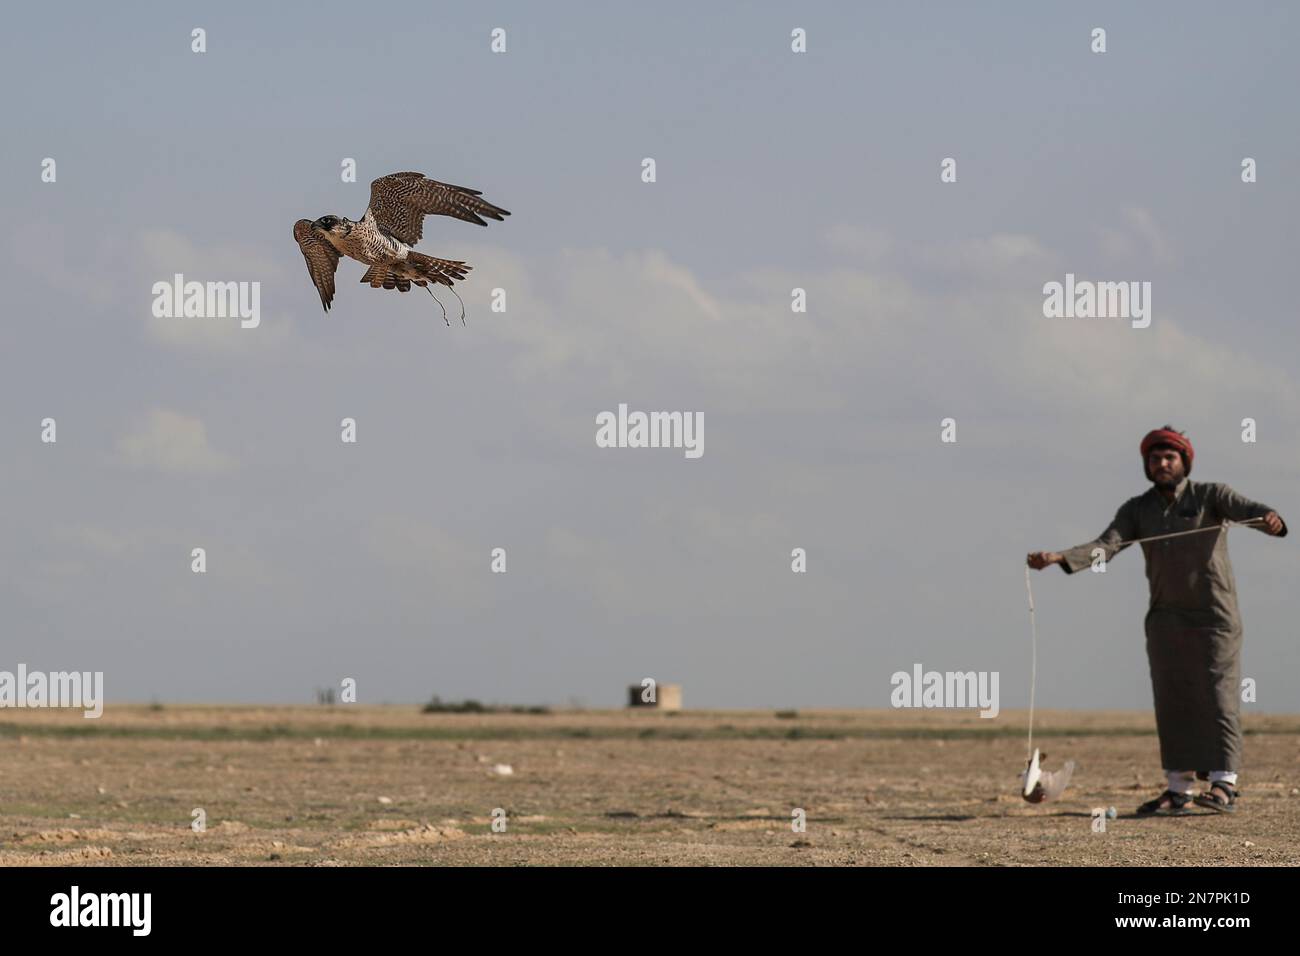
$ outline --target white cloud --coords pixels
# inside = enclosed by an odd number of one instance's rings
[[[119,462],[133,468],[150,469],[174,473],[214,473],[229,470],[235,464],[232,459],[214,450],[209,443],[204,425],[199,419],[163,409],[152,409],[136,431],[119,439],[116,447]]]
[[[300,275],[287,275],[269,244],[237,243],[198,243],[174,229],[155,227],[96,241],[52,223],[34,222],[10,230],[6,254],[21,271],[72,292],[98,308],[115,308],[145,320],[147,333],[153,341],[166,347],[251,357],[271,353],[297,340],[294,311],[311,306],[318,299],[304,267]],[[265,290],[289,293],[295,277],[307,288],[303,298],[293,300],[294,310],[284,298],[261,296],[258,327],[242,329],[239,319],[160,318],[153,315],[153,283],[170,282],[178,272],[191,282],[262,282]],[[302,262],[296,248],[291,246],[292,258]]]
[[[154,316],[152,308],[154,282],[172,283],[174,275],[183,274],[187,282],[260,282],[266,290],[273,289],[287,292],[292,288],[291,279],[267,252],[253,245],[225,243],[200,245],[174,230],[162,228],[144,229],[137,238],[135,261],[142,279],[139,314],[147,318],[149,334],[157,343],[176,348],[248,355],[264,353],[296,339],[293,314],[272,297],[260,296],[259,325],[244,329],[239,318],[187,318]],[[300,278],[310,294],[301,301],[314,302],[317,296],[304,267]]]
[[[1119,227],[1101,227],[1097,231],[1102,251],[1112,258],[1126,260],[1151,261],[1159,265],[1170,265],[1175,262],[1176,256],[1171,242],[1156,222],[1151,212],[1143,207],[1126,206],[1120,212],[1122,222]]]
[[[529,260],[489,246],[475,251],[476,277],[510,288],[512,311],[494,318],[488,329],[517,348],[513,370],[522,381],[546,378],[549,390],[569,381],[589,393],[604,389],[617,398],[628,381],[663,382],[716,412],[804,411],[924,405],[928,400],[947,399],[966,409],[988,408],[990,399],[1020,399],[1041,418],[1080,413],[1090,426],[1134,414],[1206,419],[1221,414],[1227,394],[1251,408],[1295,420],[1300,404],[1291,376],[1270,356],[1251,356],[1230,325],[1214,340],[1190,332],[1155,295],[1152,327],[1134,330],[1126,320],[1044,318],[1042,283],[1061,276],[1059,254],[1032,236],[1012,234],[910,244],[894,242],[876,231],[856,269],[842,262],[801,272],[779,265],[707,282],[661,251],[616,255],[604,249],[572,250]],[[836,227],[827,240],[846,253],[853,248],[853,228]],[[1158,229],[1138,211],[1129,210],[1128,220],[1158,243]],[[790,288],[807,289],[809,313],[790,312]],[[871,264],[880,248],[897,249],[891,269]],[[672,394],[654,398],[671,404]]]

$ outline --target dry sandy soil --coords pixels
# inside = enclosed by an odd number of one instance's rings
[[[1292,865],[1300,863],[1300,716],[1248,716],[1243,797],[1235,816],[1202,811],[1183,818],[1136,819],[1135,806],[1164,788],[1150,713],[1038,712],[1035,733],[1051,770],[1071,758],[1079,767],[1062,801],[1030,807],[1017,796],[1025,752],[1024,715],[1006,712],[995,722],[953,711],[815,711],[780,717],[771,712],[563,712],[546,715],[427,715],[412,707],[267,708],[169,706],[114,707],[96,721],[71,711],[0,711],[0,865],[84,864],[89,865],[521,865]],[[1113,806],[1119,815],[1102,834],[1092,832],[1090,809]],[[494,834],[491,821],[496,808],[505,810],[506,832]],[[793,809],[806,811],[806,833],[791,830]],[[204,833],[190,828],[195,807],[207,814]]]

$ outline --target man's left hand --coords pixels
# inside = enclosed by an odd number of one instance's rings
[[[1282,530],[1284,525],[1280,517],[1276,512],[1270,511],[1262,519],[1264,529],[1271,535],[1278,535]]]

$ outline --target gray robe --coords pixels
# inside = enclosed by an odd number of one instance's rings
[[[1150,590],[1150,607],[1145,619],[1146,641],[1163,769],[1170,770],[1236,771],[1240,768],[1242,748],[1240,724],[1240,653],[1242,633],[1233,574],[1227,551],[1228,529],[1142,544]],[[1106,561],[1128,546],[1114,547],[1121,541],[1260,517],[1275,509],[1240,496],[1225,484],[1197,482],[1184,478],[1170,503],[1154,488],[1123,503],[1109,527],[1097,539],[1062,552],[1066,574],[1091,567],[1095,548],[1103,549]]]

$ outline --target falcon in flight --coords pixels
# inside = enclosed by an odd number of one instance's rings
[[[370,266],[360,281],[374,288],[396,289],[407,293],[413,283],[432,293],[429,282],[452,288],[454,280],[463,280],[471,267],[460,261],[437,258],[414,251],[411,247],[422,238],[424,216],[432,214],[445,215],[486,227],[485,217],[499,221],[511,213],[482,199],[479,191],[435,181],[417,172],[398,172],[372,181],[369,204],[360,222],[329,214],[313,221],[302,219],[295,223],[293,233],[305,259],[325,311],[329,311],[335,291],[335,272],[341,256],[346,256]]]

